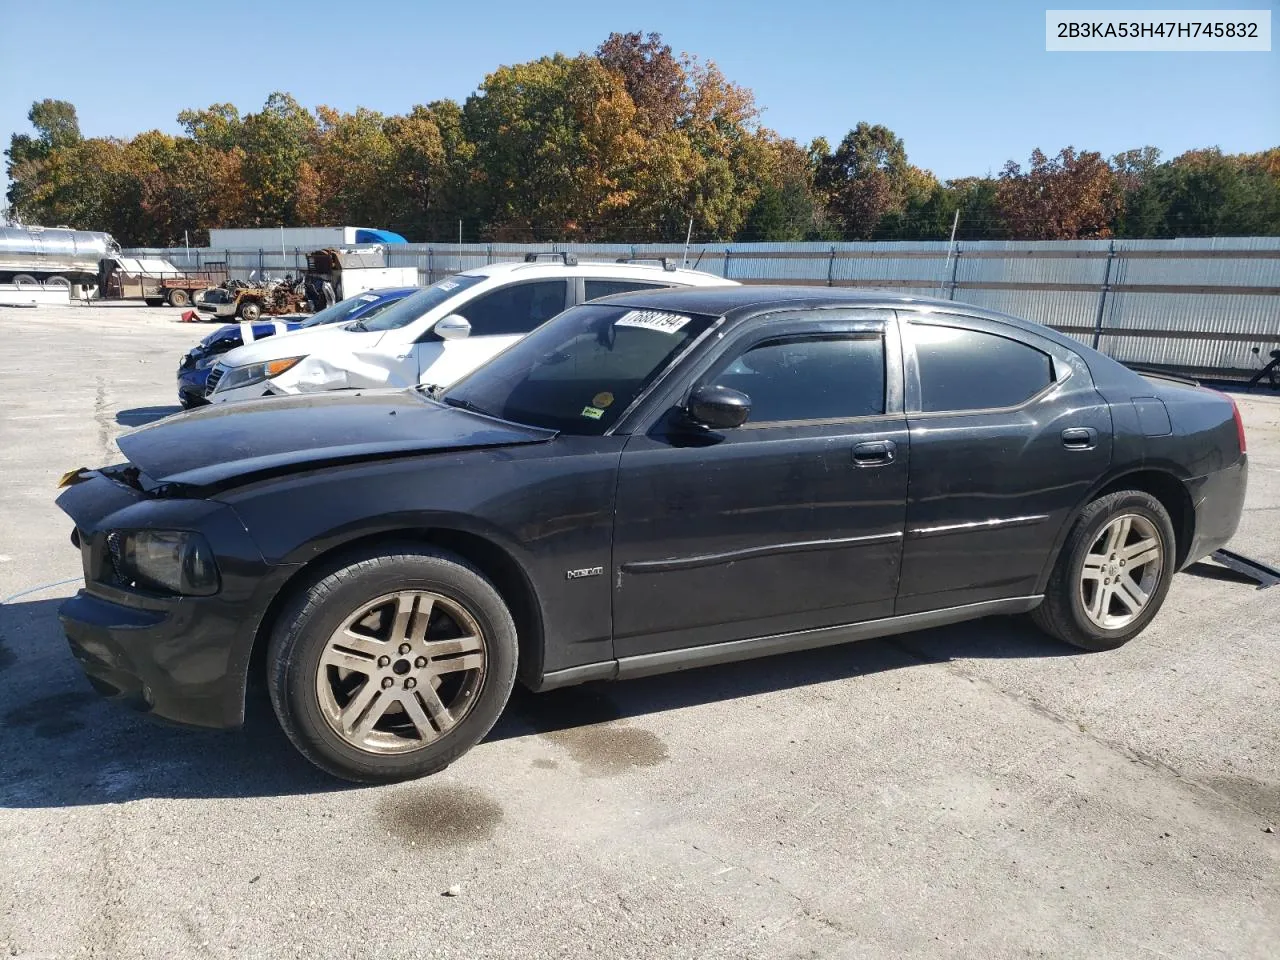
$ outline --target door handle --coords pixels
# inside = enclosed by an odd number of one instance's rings
[[[1097,430],[1090,427],[1073,427],[1064,429],[1061,434],[1062,443],[1067,449],[1080,450],[1089,450],[1095,447],[1097,439]]]
[[[857,443],[853,448],[852,454],[855,465],[861,467],[867,467],[885,465],[893,462],[896,455],[896,444],[892,441],[886,440]]]

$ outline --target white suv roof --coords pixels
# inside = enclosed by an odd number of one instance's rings
[[[702,271],[671,267],[665,258],[614,261],[578,260],[571,253],[561,259],[552,259],[550,255],[539,255],[539,259],[513,262],[500,262],[460,271],[461,275],[495,277],[517,273],[522,277],[596,276],[609,279],[622,279],[630,277],[660,282],[665,280],[676,284],[697,286],[736,285],[733,281]]]

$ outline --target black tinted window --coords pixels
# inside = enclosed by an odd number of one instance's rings
[[[501,288],[460,306],[457,311],[470,322],[472,336],[526,334],[564,310],[566,299],[566,280],[552,280],[517,284]]]
[[[588,301],[603,297],[639,290],[656,288],[662,285],[637,281],[594,279],[586,278],[584,282],[584,296]]]
[[[931,412],[988,409],[1015,406],[1025,401],[1048,386],[1053,380],[1051,357],[1016,340],[967,329],[913,323],[908,326],[916,347],[922,396],[922,411]]]
[[[885,369],[883,339],[879,334],[788,338],[761,343],[740,355],[710,381],[745,393],[752,401],[749,423],[846,418],[884,413]]]

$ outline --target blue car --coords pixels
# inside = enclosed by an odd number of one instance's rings
[[[369,318],[417,291],[418,287],[404,287],[368,291],[344,300],[300,321],[266,320],[224,325],[210,334],[181,358],[177,376],[179,403],[187,409],[205,404],[206,383],[209,373],[219,356],[245,344],[276,334],[323,325]]]

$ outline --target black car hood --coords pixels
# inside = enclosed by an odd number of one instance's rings
[[[155,483],[206,487],[260,475],[335,463],[430,452],[544,442],[554,437],[556,432],[501,421],[434,402],[415,390],[339,392],[223,403],[172,416],[119,437],[117,444],[132,464]]]

